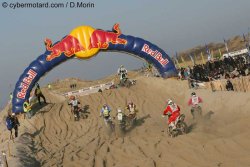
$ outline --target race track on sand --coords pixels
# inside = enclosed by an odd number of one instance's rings
[[[12,157],[8,157],[9,166],[23,166],[27,167],[31,166],[56,167],[61,166],[70,167],[172,167],[249,167],[250,165],[250,95],[249,93],[229,92],[212,92],[208,90],[196,90],[197,94],[203,98],[204,102],[202,106],[203,110],[203,120],[198,123],[193,122],[190,112],[190,108],[186,105],[192,90],[188,89],[187,81],[178,81],[174,79],[165,79],[137,76],[137,84],[129,89],[123,88],[107,90],[102,92],[85,96],[79,98],[82,104],[89,113],[88,118],[75,121],[67,104],[67,99],[48,90],[44,90],[44,93],[50,103],[42,107],[31,120],[26,120],[20,119],[21,123],[19,138],[15,139],[15,143],[8,141],[9,134],[6,129],[3,121],[1,124],[1,142],[0,147],[6,150],[9,142]],[[138,120],[136,126],[129,128],[125,134],[120,134],[117,128],[115,133],[110,133],[104,125],[103,119],[98,116],[103,103],[110,104],[112,111],[112,116],[115,116],[117,107],[124,108],[127,101],[133,100],[138,109]],[[165,100],[171,97],[176,103],[180,105],[182,113],[186,115],[189,133],[175,138],[171,138],[166,134],[167,126],[167,119],[160,117],[165,106]],[[3,118],[3,111],[1,114]]]

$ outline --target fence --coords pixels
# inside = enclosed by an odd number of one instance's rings
[[[77,95],[82,96],[87,95],[98,92],[99,90],[103,90],[102,91],[106,89],[109,89],[113,84],[114,86],[114,82],[113,81],[108,83],[107,83],[93,86],[84,88],[79,90],[71,91],[72,92],[63,93],[64,96]]]
[[[243,77],[242,75],[242,77],[231,79],[229,80],[232,82],[234,89],[234,91],[243,92],[250,92],[250,76],[245,76]],[[217,80],[205,83],[207,89],[211,89],[213,91],[228,91],[226,90],[226,86],[227,80],[225,79],[220,79],[222,80]]]

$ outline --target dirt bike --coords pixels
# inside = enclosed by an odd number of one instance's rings
[[[124,78],[120,81],[119,86],[124,87],[130,88],[132,86],[132,82],[127,78]]]
[[[108,129],[112,131],[110,132],[114,132],[115,130],[115,125],[112,120],[111,116],[107,117],[109,118],[104,118],[105,123],[107,127],[108,128],[110,128]]]
[[[198,120],[202,118],[202,111],[201,106],[197,105],[193,106],[192,105],[191,112],[191,113],[193,117],[193,119]]]
[[[79,108],[78,113],[79,111],[79,118],[85,119],[88,118],[88,113],[90,112],[87,112],[83,109],[85,108]]]
[[[134,126],[136,123],[137,119],[136,112],[133,114],[128,114],[126,117],[126,126]]]
[[[71,112],[72,112],[74,117],[74,121],[79,121],[80,117],[79,110],[78,106],[77,108],[72,107]]]
[[[176,128],[174,128],[171,126],[168,127],[168,135],[171,137],[177,137],[179,135],[186,134],[187,132],[187,124],[184,122],[185,116],[186,115],[182,114],[180,116],[179,115],[175,121],[175,124]]]

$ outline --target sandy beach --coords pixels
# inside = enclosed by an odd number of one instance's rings
[[[1,120],[0,130],[1,149],[7,152],[7,159],[10,166],[36,166],[51,167],[55,166],[76,167],[178,167],[250,167],[250,135],[249,128],[250,114],[249,110],[250,106],[250,93],[228,92],[213,92],[203,89],[197,90],[196,93],[203,98],[204,102],[202,105],[203,111],[203,120],[197,123],[193,121],[187,102],[190,96],[192,90],[188,89],[187,82],[174,79],[168,79],[166,80],[159,78],[136,76],[137,84],[129,88],[123,88],[106,90],[101,93],[97,93],[86,96],[79,97],[82,106],[85,106],[89,113],[87,119],[80,119],[80,121],[74,121],[69,106],[67,105],[68,99],[56,93],[60,88],[56,90],[50,91],[44,88],[43,91],[49,104],[42,106],[30,120],[21,118],[20,135],[13,142],[8,140],[9,133],[5,126],[4,119]],[[111,115],[115,116],[117,107],[124,108],[126,103],[130,100],[134,101],[138,109],[138,120],[136,126],[129,128],[125,134],[120,134],[117,127],[115,133],[110,133],[104,125],[103,119],[98,116],[103,103],[109,104],[112,110]],[[171,97],[181,108],[181,112],[186,115],[186,122],[188,126],[188,134],[179,136],[175,138],[171,138],[166,134],[167,126],[167,119],[161,117],[163,111],[166,105],[165,100]],[[7,108],[1,113],[1,117],[5,116]],[[11,156],[8,153],[9,149]]]

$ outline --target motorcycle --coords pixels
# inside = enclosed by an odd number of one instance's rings
[[[124,113],[119,113],[118,112],[117,117],[119,128],[120,130],[124,132],[126,129],[126,115],[122,114]]]
[[[187,124],[184,122],[185,116],[186,115],[182,114],[180,116],[179,115],[175,121],[175,124],[176,128],[175,128],[171,126],[168,127],[168,135],[171,137],[177,137],[178,135],[182,135],[187,133]]]
[[[88,113],[90,112],[87,112],[83,109],[85,108],[79,108],[78,113],[79,111],[79,118],[86,119],[88,118]]]
[[[72,112],[74,117],[74,121],[79,121],[80,117],[79,110],[78,108],[72,108]]]
[[[193,117],[193,119],[198,120],[202,118],[202,111],[201,106],[197,105],[193,106],[192,105],[191,112],[191,113]]]
[[[128,114],[126,117],[126,126],[134,126],[135,125],[137,120],[136,113],[132,114]]]
[[[130,88],[131,86],[136,84],[136,80],[130,80],[129,77],[128,79],[126,75],[128,74],[123,74],[125,73],[121,74],[122,75],[122,79],[120,81],[119,86],[124,87]]]
[[[127,78],[124,78],[120,81],[119,86],[124,87],[130,88],[132,86],[132,82]]]
[[[105,124],[107,127],[108,128],[112,131],[110,132],[114,132],[115,130],[115,124],[113,122],[111,117],[107,117],[109,118],[104,118]]]

